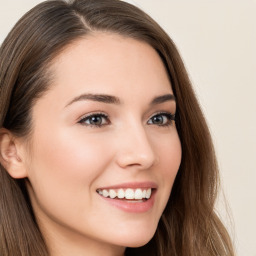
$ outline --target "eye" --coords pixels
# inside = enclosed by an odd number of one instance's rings
[[[168,126],[172,124],[172,123],[175,119],[175,115],[170,113],[159,113],[151,117],[147,123],[151,125],[166,126]]]
[[[110,121],[107,115],[100,113],[96,113],[98,114],[91,114],[82,118],[79,122],[81,124],[86,126],[99,127],[106,125],[107,125],[111,122]]]

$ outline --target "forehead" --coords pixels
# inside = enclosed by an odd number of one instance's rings
[[[66,90],[69,96],[87,92],[92,93],[100,93],[113,94],[127,95],[127,93],[132,97],[141,93],[143,95],[150,91],[154,94],[172,93],[171,85],[164,64],[156,51],[149,44],[134,39],[114,34],[101,32],[92,34],[76,41],[67,47],[53,62],[50,68],[53,78],[53,90],[57,89],[61,95]]]

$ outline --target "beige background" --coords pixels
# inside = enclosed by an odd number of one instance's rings
[[[229,203],[234,222],[234,227],[231,226],[226,214],[224,214],[223,197],[221,197],[218,208],[226,223],[232,231],[238,256],[256,256],[256,220],[256,123],[255,119],[256,103],[256,0],[241,0],[236,1],[218,0],[214,1],[208,0],[186,0],[135,0],[136,4],[147,12],[161,24],[177,44],[186,65],[205,114],[211,129],[219,161],[224,191]],[[41,0],[0,0],[0,44],[20,16]]]

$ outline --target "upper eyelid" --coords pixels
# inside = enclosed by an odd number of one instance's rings
[[[96,116],[102,116],[102,117],[107,119],[107,120],[110,125],[111,121],[109,115],[105,113],[102,111],[99,111],[95,112],[91,112],[87,114],[82,115],[82,116],[77,119],[77,122],[80,123],[84,120],[91,117]],[[152,118],[155,116],[163,114],[161,115],[170,115],[174,117],[172,120],[175,121],[175,113],[174,113],[171,111],[158,111],[154,113],[147,118],[147,122]]]
[[[175,114],[172,114],[172,112],[166,111],[162,111],[157,113],[156,113],[152,115],[151,116],[148,120],[147,123],[148,123],[151,125],[155,125],[159,127],[166,127],[170,126],[174,123],[175,123],[176,112]],[[152,124],[149,123],[151,119],[156,116],[159,116],[157,115],[161,116],[161,115],[165,116],[168,119],[167,123],[163,124],[156,124],[152,123]]]
[[[78,118],[78,121],[88,117],[95,116],[99,115],[104,117],[109,118],[109,115],[103,112],[99,111],[100,112],[93,112],[86,114],[83,115]],[[155,115],[159,115],[163,114],[164,116],[164,114],[176,116],[174,115],[176,114],[171,111],[158,111],[152,114],[148,117],[149,119],[155,116]]]
[[[94,116],[103,116],[101,117],[110,118],[108,117],[110,116],[105,113],[101,112],[91,112],[93,113],[85,114],[83,115],[78,118],[78,121],[80,121],[87,118]]]
[[[175,113],[168,111],[159,111],[155,113],[150,116],[149,119],[157,115],[162,115],[160,114],[165,115],[171,115],[175,117],[176,113]]]
[[[95,128],[100,128],[104,126],[110,125],[111,123],[111,122],[109,118],[106,114],[100,113],[90,113],[92,114],[85,115],[80,118],[77,123],[83,126],[85,126]],[[89,124],[85,122],[92,117],[94,116],[100,116],[102,118],[106,119],[106,123],[104,124]]]

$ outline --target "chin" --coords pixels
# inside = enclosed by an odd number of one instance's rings
[[[140,239],[135,241],[131,241],[128,243],[126,243],[125,247],[136,248],[141,247],[145,245],[151,240],[153,236],[151,237],[149,238],[151,239]]]
[[[152,230],[148,230],[148,229],[143,232],[142,231],[135,228],[134,231],[136,231],[129,234],[126,234],[122,236],[120,235],[118,240],[119,245],[126,247],[136,248],[137,247],[141,247],[148,243],[153,237],[155,233],[156,229]]]

